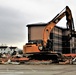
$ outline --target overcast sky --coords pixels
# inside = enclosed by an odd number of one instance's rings
[[[25,28],[27,24],[35,23],[39,23],[42,22],[46,23],[48,22],[56,16],[62,9],[66,7],[66,5],[69,6],[70,10],[71,9],[74,21],[75,28],[76,30],[76,6],[75,8],[76,4],[76,0],[0,0],[0,45],[5,44],[11,46],[19,46],[17,47],[22,48],[25,43],[26,41],[27,43],[27,34],[26,34],[27,32],[26,28]],[[61,27],[65,27],[66,25],[64,17],[57,25]]]

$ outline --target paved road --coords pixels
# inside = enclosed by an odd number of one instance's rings
[[[0,65],[0,75],[76,75],[76,65]]]

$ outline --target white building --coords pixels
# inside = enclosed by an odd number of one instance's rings
[[[16,47],[11,47],[13,46],[9,47],[10,51],[10,55],[11,54],[15,51],[18,52],[19,49]]]
[[[19,49],[16,47],[12,47],[4,46],[0,46],[0,53],[5,54],[3,53],[8,53],[12,54],[14,51],[18,51]]]

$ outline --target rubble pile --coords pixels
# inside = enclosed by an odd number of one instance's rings
[[[17,54],[12,56],[9,54],[2,54],[0,57],[0,64],[18,64],[16,65],[21,64],[51,64],[55,62],[53,60],[45,60],[47,61],[43,60],[30,60],[29,58],[22,56],[24,55]],[[73,56],[69,55],[63,55],[62,59],[58,60],[57,64],[62,64],[60,65],[64,64],[62,65],[69,64],[76,64],[76,56],[72,55]],[[57,63],[55,63],[55,64],[56,64]]]

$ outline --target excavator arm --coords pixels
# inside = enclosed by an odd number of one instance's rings
[[[45,48],[48,42],[49,37],[49,33],[50,34],[52,30],[61,19],[65,16],[66,16],[67,24],[66,22],[67,28],[68,29],[69,29],[71,35],[72,35],[72,31],[76,30],[74,29],[74,25],[72,16],[71,11],[67,5],[62,11],[58,14],[48,23],[44,29],[43,34],[43,45]]]

